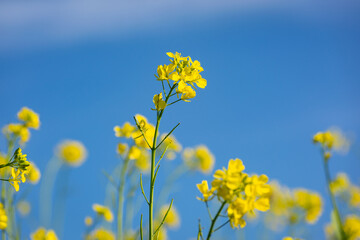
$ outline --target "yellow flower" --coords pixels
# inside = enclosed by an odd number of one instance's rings
[[[31,234],[31,240],[56,240],[58,239],[54,231],[52,230],[46,230],[45,228],[39,227],[35,232]]]
[[[16,204],[17,209],[22,216],[26,216],[30,213],[31,209],[31,206],[29,202],[24,200],[20,201]]]
[[[215,158],[208,148],[204,145],[200,145],[194,149],[188,148],[185,149],[183,153],[183,158],[185,162],[186,165],[191,169],[195,169],[200,171],[205,174],[206,174],[210,173],[213,169],[215,162]]]
[[[8,220],[5,209],[4,210],[4,206],[1,202],[0,205],[0,229],[2,230],[6,229]]]
[[[3,132],[6,136],[10,137],[10,135],[13,135],[20,138],[20,142],[21,144],[26,143],[30,138],[30,134],[31,136],[29,129],[21,124],[18,124],[12,123],[7,125],[3,128]]]
[[[187,85],[184,81],[180,81],[178,84],[177,93],[181,95],[180,99],[186,102],[190,102],[189,99],[194,98],[196,96],[196,92],[192,89],[192,87]]]
[[[209,200],[212,196],[213,195],[213,191],[211,190],[209,190],[208,183],[206,180],[203,180],[201,183],[196,185],[199,191],[202,193],[203,197],[204,198],[201,198],[197,197],[197,199],[205,202]]]
[[[334,139],[333,144],[333,149],[336,151],[344,154],[348,152],[351,144],[350,140],[347,137],[342,131],[340,128],[336,127],[331,127],[328,131],[331,133]]]
[[[158,79],[156,80],[168,80],[170,78],[170,74],[175,70],[175,64],[171,64],[167,65],[163,64],[165,65],[159,65],[157,69],[157,74],[159,74],[154,76]]]
[[[93,224],[93,219],[91,217],[87,216],[87,218],[86,216],[84,221],[86,226],[89,226]]]
[[[182,150],[182,146],[181,145],[173,135],[169,135],[164,141],[159,148],[158,151],[162,153],[165,149],[167,147],[165,158],[168,160],[174,160],[176,157],[176,153],[180,152]],[[162,141],[165,137],[168,134],[162,134],[160,138],[160,141]]]
[[[325,132],[319,132],[314,135],[313,139],[314,143],[319,143],[324,146],[330,149],[332,148],[335,140],[334,135],[329,131]]]
[[[125,153],[128,147],[128,146],[127,144],[119,143],[118,143],[117,148],[117,153],[120,154],[120,155]]]
[[[26,107],[23,107],[18,113],[17,115],[19,120],[23,121],[26,127],[37,129],[41,126],[40,125],[39,115],[32,110]]]
[[[3,167],[5,168],[0,168],[0,176],[4,177],[6,175],[10,173],[10,168],[8,167]],[[1,152],[0,153],[0,165],[8,163],[7,158],[6,160],[6,155]]]
[[[128,122],[125,122],[123,126],[122,127],[118,126],[115,126],[114,128],[115,136],[117,137],[121,137],[130,138],[135,130],[136,130],[136,127],[132,125]]]
[[[358,216],[354,215],[351,215],[347,216],[344,222],[343,228],[348,240],[356,240],[360,239],[360,219]]]
[[[103,216],[106,221],[111,222],[113,221],[113,215],[111,211],[108,207],[98,204],[93,204],[93,209],[98,215]]]
[[[133,160],[139,158],[141,154],[141,150],[136,146],[132,146],[129,151],[128,156],[130,160]]]
[[[305,210],[305,221],[311,224],[314,224],[322,214],[322,205],[323,205],[321,196],[317,193],[311,192],[307,190],[303,189],[295,189],[294,193],[296,204]]]
[[[168,226],[170,228],[175,228],[179,227],[180,223],[180,218],[178,213],[175,207],[174,208],[173,204],[164,222],[164,224]],[[161,220],[165,215],[168,209],[169,205],[163,205],[160,210],[160,214]]]
[[[87,156],[87,152],[86,149],[82,143],[78,141],[70,140],[66,140],[59,145],[57,151],[57,156],[67,164],[70,166],[76,167],[81,165],[85,160]]]
[[[352,186],[350,189],[350,202],[349,202],[351,206],[356,207],[360,207],[360,188],[356,186]]]
[[[154,105],[155,103],[155,109],[158,111],[163,110],[166,106],[166,102],[163,100],[162,93],[161,93],[154,95],[153,100]]]
[[[139,156],[135,159],[135,166],[140,170],[144,172],[149,170],[150,168],[150,156],[147,150],[146,149],[142,149]]]
[[[349,185],[349,180],[346,174],[344,173],[339,173],[334,180],[330,183],[330,187],[331,191],[335,194],[337,194],[344,191],[348,188],[350,184]]]
[[[248,211],[247,207],[247,203],[246,200],[245,200],[240,197],[234,201],[230,203],[228,208],[227,212],[230,222],[231,227],[234,228],[238,228],[239,226],[242,228],[246,226],[246,223],[243,217],[246,213]]]
[[[155,239],[160,240],[166,240],[168,239],[167,232],[166,228],[165,227],[161,227],[159,231],[155,234]]]
[[[39,181],[41,176],[41,172],[40,171],[35,164],[36,163],[30,162],[30,166],[28,168],[28,175],[27,180],[28,178],[29,182],[33,184],[37,184]]]
[[[89,240],[115,240],[115,234],[110,231],[103,228],[99,228],[99,229],[94,230],[92,234],[86,239]]]
[[[142,128],[142,130],[150,146],[152,145],[155,132],[155,126],[142,120],[139,123]],[[140,147],[147,148],[148,148],[148,146],[142,135],[140,131],[138,130],[133,133],[133,138],[136,145]]]
[[[21,182],[25,182],[26,180],[25,176],[25,172],[19,169],[15,170],[15,168],[12,168],[11,171],[11,177],[9,179],[9,183],[13,186],[16,191],[19,191],[19,183]]]

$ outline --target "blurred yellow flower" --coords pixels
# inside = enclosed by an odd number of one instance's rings
[[[87,216],[86,218],[85,216],[84,222],[86,226],[89,226],[93,224],[93,219],[91,217]]]
[[[356,240],[360,239],[360,217],[355,215],[350,215],[345,218],[345,219],[343,227],[348,240]]]
[[[186,165],[191,169],[195,170],[195,169],[200,171],[205,174],[206,174],[210,173],[213,169],[215,162],[215,158],[208,148],[203,145],[201,145],[197,147],[193,149],[194,148],[186,148],[183,152],[183,161],[184,159]]]
[[[99,228],[99,229],[94,230],[90,236],[87,236],[86,240],[115,240],[115,234],[110,231],[103,228]]]
[[[17,115],[19,120],[23,121],[26,127],[37,129],[40,127],[40,122],[39,115],[32,110],[26,107],[23,107],[18,113]]]
[[[93,207],[93,209],[98,215],[103,216],[106,221],[111,222],[113,221],[113,215],[111,211],[108,207],[98,204],[93,204],[92,209]]]
[[[150,168],[150,156],[149,152],[146,149],[142,149],[139,156],[135,159],[135,166],[140,170],[144,172],[148,171]]]
[[[54,231],[52,230],[46,230],[45,228],[39,227],[35,232],[31,234],[31,240],[56,240],[58,239]]]
[[[128,147],[128,145],[123,143],[118,143],[117,148],[117,153],[121,155],[125,153]]]
[[[349,180],[346,174],[344,173],[338,173],[334,180],[330,183],[330,187],[331,191],[335,194],[337,194],[346,190],[349,186]]]
[[[30,213],[31,209],[31,206],[29,202],[25,200],[22,200],[18,202],[16,206],[18,211],[22,216],[26,216]]]
[[[35,164],[36,163],[30,162],[30,166],[28,167],[28,171],[27,180],[29,180],[29,182],[33,184],[37,184],[39,181],[41,176],[41,172],[40,171]]]
[[[173,135],[169,135],[164,141],[160,147],[158,151],[162,153],[165,149],[167,147],[165,158],[168,160],[174,160],[176,157],[176,153],[180,152],[182,150],[182,146],[181,145]],[[160,137],[160,141],[161,141],[165,138],[167,134],[162,134]]]
[[[11,137],[12,134],[15,137],[19,137],[20,139],[20,143],[22,144],[28,142],[30,138],[30,134],[31,136],[29,129],[21,124],[13,123],[7,125],[3,128],[3,132],[6,136]]]
[[[129,159],[132,160],[139,158],[141,154],[141,149],[138,149],[140,148],[136,146],[132,146],[129,151],[128,156]]]
[[[164,224],[168,226],[170,228],[175,228],[179,227],[180,223],[180,219],[179,214],[173,204],[164,222]],[[169,205],[165,205],[161,207],[160,212],[161,219],[164,217],[168,209]]]
[[[118,137],[122,137],[129,138],[133,135],[132,134],[136,129],[136,127],[132,125],[128,122],[125,122],[123,126],[122,127],[118,126],[115,126],[114,128],[115,136]]]
[[[322,209],[323,203],[321,196],[317,193],[308,191],[309,190],[301,189],[296,189],[295,188],[294,193],[296,204],[305,210],[305,219],[307,223],[313,224],[317,221],[320,216],[321,216],[323,208]]]
[[[1,202],[0,204],[0,229],[2,230],[6,229],[8,221],[8,220],[5,209],[4,210],[4,206]]]
[[[57,156],[67,164],[67,165],[75,167],[80,166],[85,160],[87,156],[87,152],[86,149],[82,143],[78,141],[72,140],[66,140],[61,143],[57,148]]]

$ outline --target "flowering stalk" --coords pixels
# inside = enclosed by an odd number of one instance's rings
[[[118,202],[118,210],[117,219],[118,227],[117,225],[118,230],[117,235],[117,239],[119,240],[123,239],[123,229],[122,231],[123,223],[123,216],[124,198],[124,194],[125,178],[130,158],[127,156],[124,161],[124,163],[121,170],[120,177],[120,182],[118,190],[119,197]]]
[[[156,179],[155,170],[155,162],[157,146],[156,147],[158,131],[162,115],[163,115],[164,109],[157,111],[157,120],[155,130],[152,147],[151,148],[151,173],[150,184],[150,188],[149,209],[149,240],[153,240],[154,229],[153,222],[153,205],[154,193],[155,177]],[[177,84],[174,84],[170,89],[170,90],[165,100],[165,104],[167,104],[172,92],[176,88]]]
[[[213,229],[215,225],[217,219],[221,213],[221,212],[226,204],[226,201],[224,201],[221,205],[218,211],[215,216],[212,220],[210,228],[206,239],[209,240],[210,240],[212,233],[214,232]]]
[[[341,218],[336,202],[334,195],[330,187],[331,181],[330,173],[328,163],[328,158],[323,148],[322,153],[323,157],[324,169],[327,186],[328,191],[333,209],[334,210],[335,220],[338,227],[338,230],[340,235],[340,239],[342,240],[346,240],[347,238],[344,231],[342,222]]]

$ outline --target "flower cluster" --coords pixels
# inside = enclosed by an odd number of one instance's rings
[[[298,223],[305,222],[309,224],[315,224],[321,215],[323,208],[323,202],[321,197],[318,193],[307,190],[306,189],[298,188],[290,190],[289,188],[280,185],[275,181],[270,183],[271,188],[270,199],[271,208],[267,216],[267,226],[274,230],[277,230],[288,225],[293,225]]]
[[[203,183],[196,185],[203,196],[199,199],[206,202],[212,199],[216,196],[217,198],[223,205],[228,204],[227,213],[231,226],[236,228],[240,227],[243,228],[246,224],[244,217],[248,214],[255,215],[255,210],[266,211],[270,208],[269,199],[270,188],[267,183],[268,179],[266,175],[253,175],[251,176],[243,172],[245,168],[242,161],[239,159],[231,159],[228,164],[228,169],[224,168],[215,172],[214,179],[211,183],[211,189],[209,189],[207,181],[201,182]]]
[[[170,58],[171,64],[167,65],[166,64],[158,66],[156,76],[157,80],[162,81],[166,80],[170,85],[169,80],[173,81],[177,86],[176,93],[178,94],[178,98],[184,101],[188,101],[196,96],[196,91],[195,93],[196,86],[200,88],[206,88],[207,82],[200,74],[203,70],[199,61],[195,60],[194,62],[190,57],[182,57],[180,52],[179,54],[178,52],[174,53],[168,52],[167,54]],[[166,104],[163,100],[161,94],[159,94],[154,96],[154,101],[157,111],[165,108]]]
[[[345,201],[350,208],[355,208],[360,209],[360,187],[353,184],[345,173],[339,173],[335,178],[330,184],[330,188],[333,193],[337,196],[341,197],[341,199]]]
[[[108,207],[98,204],[93,204],[92,209],[93,207],[94,212],[99,216],[103,217],[107,222],[112,222],[114,218],[112,213],[110,209]]]
[[[17,113],[18,119],[22,122],[20,123],[11,123],[7,125],[3,128],[3,132],[9,141],[14,141],[18,138],[20,139],[20,143],[22,144],[27,142],[30,138],[30,133],[29,128],[32,128],[37,130],[40,126],[40,122],[39,115],[32,110],[26,107],[24,107]]]
[[[12,157],[7,165],[11,167],[11,175],[8,181],[15,189],[17,192],[19,189],[19,183],[22,182],[24,183],[26,180],[25,174],[26,176],[29,172],[30,168],[30,164],[27,160],[27,155],[22,153],[22,152],[21,148],[19,148],[15,150],[13,157]]]
[[[115,240],[115,234],[110,231],[103,228],[101,228],[94,230],[92,233],[86,236],[85,235],[85,240]]]
[[[340,129],[333,127],[328,130],[324,132],[320,132],[316,133],[313,137],[313,142],[316,144],[320,144],[322,148],[324,156],[324,157],[327,161],[331,156],[331,150],[333,150],[342,153],[346,153],[349,149],[350,145],[350,141],[349,140]]]

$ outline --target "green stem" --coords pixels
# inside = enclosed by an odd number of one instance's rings
[[[149,240],[153,240],[154,227],[153,224],[153,207],[154,191],[155,175],[154,177],[155,172],[155,168],[156,152],[157,146],[156,144],[159,127],[162,115],[163,115],[164,109],[157,113],[157,120],[154,134],[153,143],[151,149],[151,169],[150,188],[149,209]],[[173,90],[176,88],[177,84],[174,84],[171,88],[165,100],[166,105],[167,103]]]
[[[62,161],[56,158],[52,158],[49,162],[45,170],[44,175],[40,189],[40,218],[41,222],[44,227],[48,227],[51,225],[52,211],[52,193],[55,183],[57,175],[59,170],[62,165]]]
[[[125,179],[128,166],[129,162],[130,159],[127,157],[124,159],[124,163],[121,170],[120,177],[120,182],[118,190],[119,197],[118,198],[118,204],[117,223],[117,240],[119,240],[123,239],[123,217],[124,197],[124,193]]]
[[[325,158],[325,151],[323,150],[322,154],[324,158],[323,161],[324,165],[324,169],[327,186],[327,188],[330,198],[333,209],[334,210],[335,218],[339,231],[341,240],[346,240],[347,238],[344,231],[340,214],[336,203],[335,197],[333,193],[330,188],[331,180],[328,162],[328,159]]]
[[[220,207],[214,218],[212,220],[210,228],[206,239],[209,240],[210,240],[211,236],[213,232],[213,229],[215,225],[217,219],[221,213],[221,212],[223,209],[226,203],[226,201],[224,201]]]

